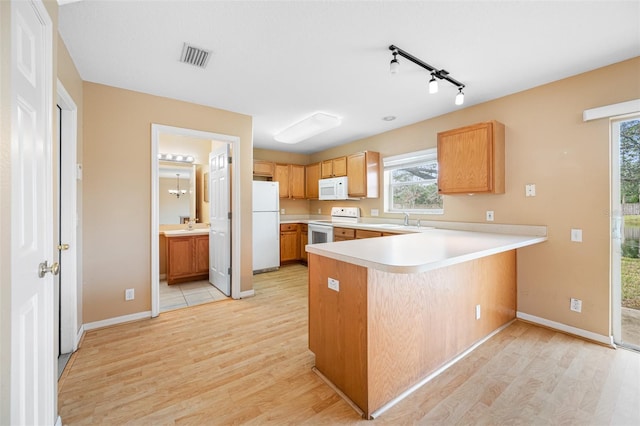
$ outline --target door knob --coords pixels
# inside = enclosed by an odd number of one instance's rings
[[[69,244],[59,244],[57,247],[57,249],[62,251],[70,249],[69,248]]]
[[[54,275],[58,275],[60,268],[58,261],[50,265],[52,266],[48,266],[48,263],[45,259],[45,261],[39,264],[39,268],[38,275],[41,279],[42,278],[44,277],[46,273],[50,272]]]

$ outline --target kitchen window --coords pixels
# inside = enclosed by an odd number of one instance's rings
[[[443,198],[438,194],[437,179],[437,153],[436,148],[383,158],[384,174],[384,198],[385,212],[409,212],[429,214],[443,214]]]

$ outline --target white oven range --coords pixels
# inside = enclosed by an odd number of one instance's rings
[[[331,220],[325,220],[309,221],[308,226],[308,244],[315,244],[320,243],[333,242],[333,225],[337,223],[358,223],[360,219],[360,211],[358,207],[333,207],[331,210]]]

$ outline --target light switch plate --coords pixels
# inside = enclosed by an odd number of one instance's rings
[[[379,214],[379,210],[377,209],[371,209],[371,216],[378,216]]]
[[[532,197],[536,196],[536,188],[535,184],[526,184],[525,187],[525,196],[528,197]]]
[[[329,277],[328,280],[328,288],[333,290],[337,292],[339,292],[339,281],[335,279]]]
[[[571,229],[571,241],[574,242],[582,242],[582,229]]]
[[[494,221],[494,211],[486,211],[486,221]]]

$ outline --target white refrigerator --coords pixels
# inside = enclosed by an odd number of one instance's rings
[[[280,265],[280,238],[279,211],[279,182],[257,181],[253,181],[253,272],[263,272],[278,269]]]

